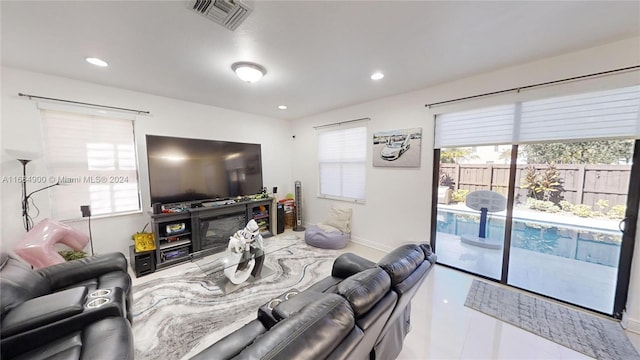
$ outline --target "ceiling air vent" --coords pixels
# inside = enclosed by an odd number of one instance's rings
[[[223,26],[224,27],[233,31],[248,17],[252,10],[251,8],[237,0],[190,0],[191,8],[198,13]]]

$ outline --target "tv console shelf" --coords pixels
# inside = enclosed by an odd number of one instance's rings
[[[225,251],[227,247],[229,238],[237,231],[243,229],[247,222],[253,218],[258,224],[263,238],[268,238],[275,233],[274,225],[276,224],[276,204],[274,198],[249,200],[232,203],[224,202],[210,202],[208,206],[190,207],[183,207],[181,211],[170,213],[150,214],[156,244],[155,257],[156,269],[160,269],[198,257]]]

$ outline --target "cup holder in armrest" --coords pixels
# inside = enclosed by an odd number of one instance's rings
[[[108,289],[97,289],[89,294],[89,297],[93,298],[98,297],[103,297],[108,295],[111,294],[112,290]]]
[[[285,294],[284,299],[287,300],[288,300],[295,296],[299,294],[300,293],[296,290],[292,290]]]
[[[273,311],[282,304],[286,303],[291,299],[300,294],[300,291],[296,289],[290,289],[283,293],[264,304],[258,309],[258,318],[263,324],[267,329],[269,329],[278,322],[278,318],[274,317]]]
[[[84,300],[84,312],[95,314],[103,314],[100,316],[120,316],[127,317],[126,293],[119,287],[110,287],[108,288],[100,288],[90,291],[86,296]]]
[[[110,299],[106,298],[99,297],[89,301],[86,305],[87,308],[97,308],[106,304],[110,302]]]
[[[267,303],[267,309],[272,310],[281,303],[290,299],[299,294],[299,290],[291,289],[293,290],[289,290],[286,294],[283,294],[278,297],[271,300]]]
[[[267,305],[268,310],[273,310],[276,306],[282,302],[282,299],[276,298],[274,299],[272,299]]]

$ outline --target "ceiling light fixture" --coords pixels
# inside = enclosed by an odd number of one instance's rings
[[[249,62],[237,62],[231,65],[232,69],[240,79],[246,82],[253,83],[259,81],[266,73],[266,69],[261,65]]]
[[[285,105],[280,105],[279,104],[278,109],[282,110],[286,110],[288,107]]]
[[[93,65],[101,67],[107,67],[108,65],[109,64],[105,61],[98,58],[89,57],[85,59],[87,62]]]
[[[374,80],[379,80],[383,78],[384,78],[384,74],[380,72],[376,72],[371,75],[371,79]]]

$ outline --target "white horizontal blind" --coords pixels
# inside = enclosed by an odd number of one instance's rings
[[[510,104],[468,111],[444,114],[440,114],[436,116],[435,127],[435,138],[434,147],[437,148],[470,145],[478,145],[510,143],[512,139],[514,123],[513,119],[515,106]]]
[[[468,146],[494,144],[513,144],[565,140],[616,138],[640,138],[640,85],[622,88],[549,98],[481,109],[436,115],[434,148]]]
[[[523,102],[519,136],[518,140],[522,143],[558,140],[631,137],[640,137],[640,85],[622,88],[546,99],[534,101]]]
[[[81,217],[80,205],[90,205],[92,215],[106,215],[141,210],[137,177],[137,165],[134,141],[133,121],[57,111],[43,110],[43,128],[45,143],[45,158],[49,179],[63,183],[63,186],[56,186],[50,189],[51,199],[51,213],[53,218],[61,220]]]
[[[354,127],[352,128],[319,130],[318,135],[319,188],[319,195],[358,201],[365,201],[365,188],[367,136],[367,127]]]

